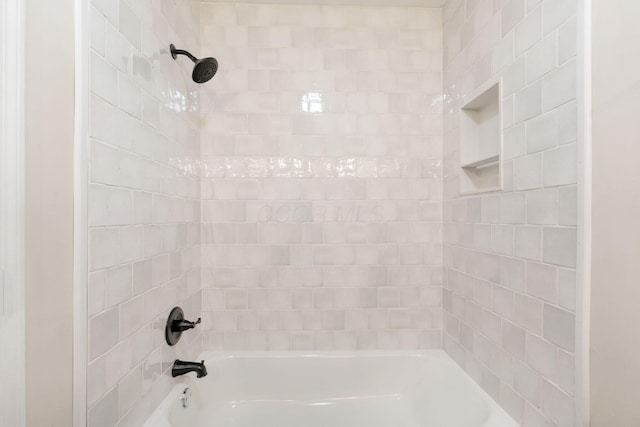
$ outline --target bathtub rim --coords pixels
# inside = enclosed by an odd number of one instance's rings
[[[391,357],[396,356],[425,358],[435,360],[448,365],[465,378],[466,383],[479,394],[489,407],[489,414],[483,424],[476,427],[517,427],[521,425],[508,414],[506,410],[499,405],[497,401],[493,398],[458,364],[443,349],[427,349],[423,350],[363,350],[317,351],[313,350],[279,351],[207,351],[200,353],[197,359],[205,361],[205,363],[240,358],[287,358],[294,357],[317,358],[360,358]],[[186,389],[193,386],[178,377],[177,382],[168,394],[155,409],[142,427],[171,427],[168,421],[173,405]],[[191,373],[187,376],[197,384],[199,380],[195,378],[195,374]]]

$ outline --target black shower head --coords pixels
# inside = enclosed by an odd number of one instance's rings
[[[178,55],[184,55],[190,58],[195,64],[192,74],[192,79],[197,83],[204,83],[208,81],[216,74],[218,67],[218,63],[215,58],[211,57],[200,59],[197,58],[187,51],[176,49],[172,43],[170,47],[172,57],[176,59]]]
[[[196,61],[194,69],[192,75],[193,80],[197,83],[204,83],[208,81],[216,74],[218,67],[218,63],[216,59],[212,57],[209,57]]]

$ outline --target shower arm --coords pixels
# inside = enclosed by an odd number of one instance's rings
[[[177,55],[184,55],[191,59],[195,64],[198,60],[197,58],[187,51],[185,50],[176,49],[174,45],[172,44],[170,45],[171,53],[173,59],[177,59]]]

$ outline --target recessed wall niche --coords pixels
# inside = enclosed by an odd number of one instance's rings
[[[467,97],[468,101],[461,108],[460,161],[461,165],[460,174],[460,194],[474,194],[502,190],[502,171],[501,167],[502,147],[502,117],[501,94],[501,79],[496,79],[479,88]]]

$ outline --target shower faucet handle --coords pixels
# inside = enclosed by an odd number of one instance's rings
[[[189,321],[185,319],[182,319],[174,320],[172,326],[171,330],[174,332],[182,332],[191,329],[195,328],[197,325],[201,323],[201,318],[198,318],[195,322]]]
[[[179,307],[174,307],[171,311],[167,319],[165,326],[165,339],[168,345],[171,346],[175,345],[180,339],[183,332],[194,328],[201,323],[201,318],[199,318],[194,322],[185,319],[183,310]]]

